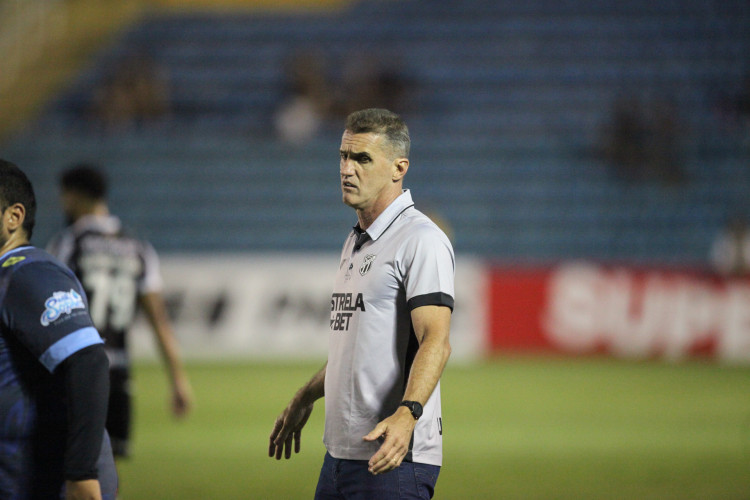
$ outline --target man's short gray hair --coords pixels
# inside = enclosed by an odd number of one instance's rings
[[[410,140],[408,128],[400,116],[386,109],[373,108],[357,111],[352,113],[347,117],[346,122],[345,129],[353,134],[366,133],[382,134],[386,139],[396,157],[401,157],[408,158],[410,150]]]

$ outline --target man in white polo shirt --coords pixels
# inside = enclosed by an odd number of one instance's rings
[[[347,119],[340,150],[340,176],[344,203],[355,209],[359,221],[344,244],[331,302],[329,352],[327,364],[304,385],[277,419],[270,437],[269,456],[290,458],[292,449],[299,452],[301,432],[317,399],[325,396],[326,415],[324,441],[327,451],[316,491],[315,499],[391,499],[432,497],[442,460],[442,424],[439,380],[450,353],[449,334],[454,292],[454,254],[448,238],[429,218],[414,208],[410,192],[401,188],[408,169],[410,141],[407,127],[397,114],[381,109],[370,109],[352,113]]]

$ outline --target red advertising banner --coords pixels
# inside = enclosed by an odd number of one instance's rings
[[[608,267],[585,263],[570,263],[547,269],[543,268],[519,270],[500,268],[490,268],[489,299],[489,322],[490,346],[494,351],[528,350],[574,353],[591,353],[604,352],[623,357],[662,357],[674,359],[698,355],[707,355],[726,360],[750,361],[750,280],[727,280],[712,275],[686,270],[645,270],[622,267]]]

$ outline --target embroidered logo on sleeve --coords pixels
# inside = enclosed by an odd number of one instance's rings
[[[54,292],[52,296],[45,301],[45,310],[41,316],[41,325],[47,326],[59,318],[64,314],[69,314],[76,309],[85,309],[85,305],[80,294],[72,289],[69,292],[61,291]]]

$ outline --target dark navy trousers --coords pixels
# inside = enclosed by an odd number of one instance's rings
[[[374,475],[368,471],[368,462],[364,460],[352,460],[336,459],[326,452],[315,495],[315,500],[427,500],[432,498],[440,470],[440,466],[403,461],[399,467],[384,474]]]

